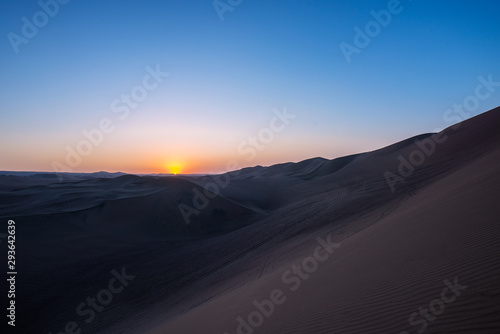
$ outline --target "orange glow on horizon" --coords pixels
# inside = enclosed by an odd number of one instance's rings
[[[172,164],[168,164],[168,169],[172,175],[173,174],[176,175],[180,173],[182,169],[182,168],[181,164],[177,163],[170,163]]]

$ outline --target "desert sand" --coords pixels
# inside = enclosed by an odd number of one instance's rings
[[[287,163],[266,167],[257,166],[216,176],[175,176],[168,177],[125,175],[106,177],[102,175],[72,176],[62,182],[48,174],[0,175],[0,218],[16,221],[18,332],[23,333],[72,333],[114,333],[181,334],[286,333],[290,334],[315,333],[500,333],[500,208],[498,204],[500,179],[500,107],[444,129],[438,134],[423,134],[374,151],[333,159],[315,158],[297,163]],[[90,318],[90,311],[81,316],[76,309],[90,297],[97,297],[122,268],[132,279]],[[206,206],[186,221],[178,206],[193,207],[196,193],[209,194]],[[208,186],[217,179],[223,184],[215,191]]]

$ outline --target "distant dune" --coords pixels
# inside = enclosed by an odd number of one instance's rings
[[[54,175],[0,173],[0,218],[16,220],[18,264],[18,330],[22,333],[60,333],[71,320],[85,333],[145,333],[149,334],[318,333],[486,333],[500,333],[500,207],[498,203],[500,184],[500,107],[433,134],[423,134],[374,151],[333,159],[315,158],[296,163],[285,163],[267,167],[257,166],[214,176],[142,176],[117,174],[71,175],[61,183]],[[90,320],[76,311],[78,306],[107,286],[114,271],[123,268],[135,278]]]

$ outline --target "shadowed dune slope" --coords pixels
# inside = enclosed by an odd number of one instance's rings
[[[305,257],[311,256],[317,244],[312,241],[298,254],[291,256],[272,272],[172,319],[147,333],[191,333],[202,330],[207,333],[236,333],[238,316],[246,318],[257,309],[253,302],[270,298],[271,291],[279,288],[288,299],[281,305],[276,305],[275,311],[254,333],[400,333],[405,330],[412,334],[424,329],[426,333],[500,333],[500,222],[497,198],[500,185],[500,150],[496,149],[430,185],[425,186],[386,216],[359,232],[346,238],[335,236],[340,245],[326,262],[319,264],[319,269],[308,274],[297,290],[291,291],[295,284],[283,281],[283,274],[294,265],[300,265]],[[455,299],[452,303],[441,303],[445,306],[441,313],[439,301],[443,290],[447,285],[444,280],[467,288],[458,291],[456,296],[448,289],[447,300]],[[432,301],[438,315],[431,315],[433,322],[418,314],[410,321],[411,315],[423,308],[428,310]]]
[[[316,205],[318,211],[306,219],[308,223],[294,232],[284,231],[281,241],[270,248],[275,261],[256,257],[255,265],[264,268],[271,266],[270,270],[263,269],[264,274],[201,305],[156,326],[146,333],[190,333],[202,330],[211,333],[237,333],[238,317],[248,318],[256,309],[254,302],[268,299],[274,289],[282,290],[287,299],[282,305],[275,305],[275,312],[254,329],[256,333],[415,333],[419,331],[430,333],[500,333],[500,210],[496,204],[500,187],[499,108],[444,130],[435,148],[414,171],[397,186],[394,194],[387,186],[384,174],[387,170],[398,174],[399,155],[407,158],[416,150],[423,150],[416,142],[430,139],[432,135],[425,135],[376,151],[363,154],[337,172],[306,183],[298,183],[291,188],[298,192],[308,191],[308,196],[283,207],[291,211],[275,210],[277,215],[294,225],[294,218]],[[291,290],[292,283],[283,281],[283,274],[312,254],[317,244],[313,238],[317,236],[331,236],[341,244],[328,261],[319,264],[318,269],[308,274],[296,291]],[[446,295],[447,300],[455,299],[439,309],[443,289],[450,286],[461,286],[456,294]],[[428,319],[419,312],[430,308],[437,311]],[[323,201],[328,202],[323,206],[317,205]]]
[[[378,150],[330,160],[318,158],[266,167],[259,166],[216,176],[194,177],[142,177],[130,175],[57,182],[27,177],[0,176],[0,218],[16,220],[18,259],[26,269],[18,279],[19,303],[20,330],[26,332],[59,332],[69,320],[75,320],[85,333],[236,333],[238,316],[246,317],[256,309],[252,301],[268,298],[274,289],[280,289],[288,299],[256,328],[254,333],[415,333],[424,326],[420,316],[418,325],[408,323],[410,315],[440,296],[445,280],[457,280],[468,287],[433,320],[426,320],[426,333],[497,333],[500,329],[498,321],[500,262],[498,191],[500,184],[500,112],[497,108],[434,134],[420,135]],[[96,319],[88,323],[74,312],[76,307],[107,284],[111,270],[123,267],[136,278]],[[315,251],[318,236],[340,243],[340,247],[292,291],[281,275]],[[196,209],[187,224],[179,205]],[[217,178],[223,186],[213,192],[202,188]]]

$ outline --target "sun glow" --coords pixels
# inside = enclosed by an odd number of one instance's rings
[[[179,174],[181,171],[181,166],[178,164],[170,164],[168,167],[168,168],[170,172],[171,173],[175,175]]]

